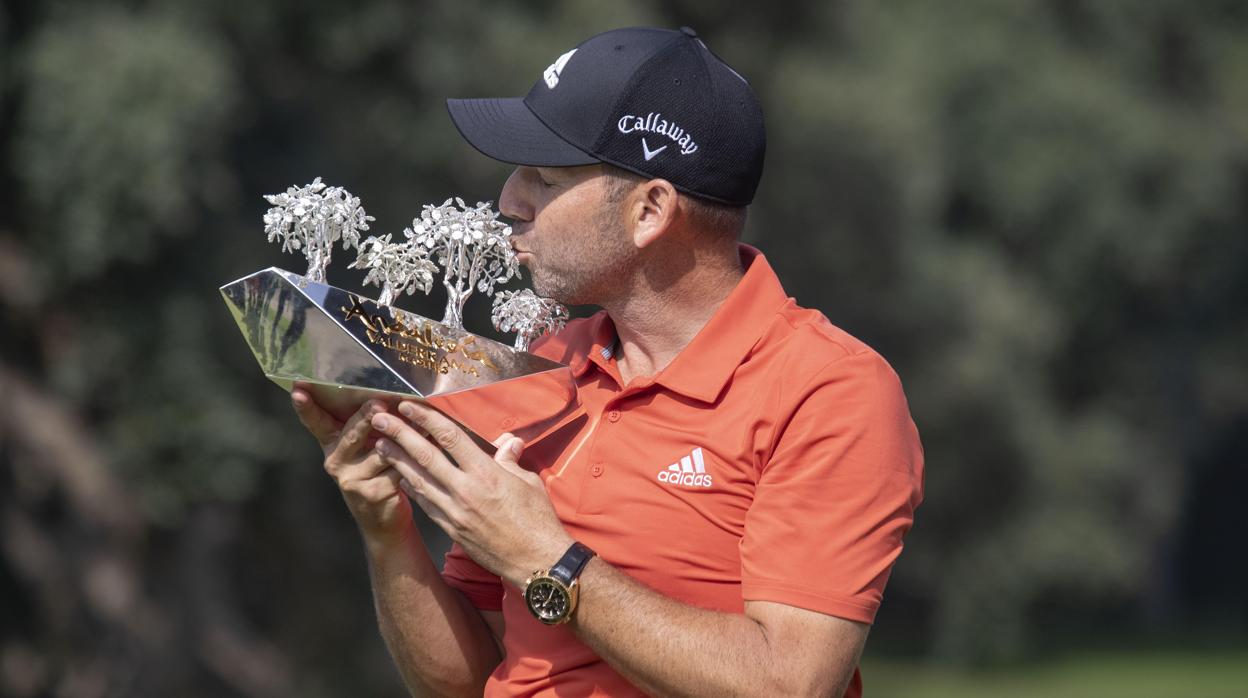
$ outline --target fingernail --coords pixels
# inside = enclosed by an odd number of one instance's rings
[[[406,417],[413,417],[415,413],[415,409],[411,404],[407,403],[402,403],[398,409],[401,414]]]
[[[377,415],[373,417],[371,422],[373,427],[380,430],[386,429],[388,425],[388,418],[384,415]]]
[[[375,445],[375,450],[381,455],[386,457],[389,453],[389,446],[384,441],[378,440]]]

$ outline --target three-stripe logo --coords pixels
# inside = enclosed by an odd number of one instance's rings
[[[706,471],[702,447],[696,447],[687,455],[681,457],[679,461],[670,465],[658,473],[657,478],[659,482],[671,485],[691,486],[708,488],[712,486],[712,475]]]

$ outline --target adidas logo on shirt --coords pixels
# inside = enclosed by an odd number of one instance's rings
[[[708,488],[712,486],[712,475],[706,471],[702,448],[697,447],[688,455],[682,457],[677,463],[673,463],[658,473],[657,478],[659,482],[671,485],[702,487]]]

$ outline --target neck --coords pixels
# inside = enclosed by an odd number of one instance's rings
[[[633,379],[655,375],[664,369],[692,340],[707,323],[742,278],[743,271],[736,242],[703,250],[688,250],[674,264],[672,255],[662,255],[663,264],[643,268],[621,288],[626,291],[603,305],[614,323],[618,340],[616,358],[623,385],[628,385]]]

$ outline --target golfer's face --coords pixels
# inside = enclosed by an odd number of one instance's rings
[[[612,265],[620,262],[619,256],[629,253],[623,243],[625,235],[618,219],[619,207],[607,203],[605,199],[606,178],[600,165],[566,168],[518,167],[508,179],[500,196],[500,211],[513,220],[512,244],[521,263],[529,269],[536,293],[570,304],[600,304],[602,285],[610,279]]]

